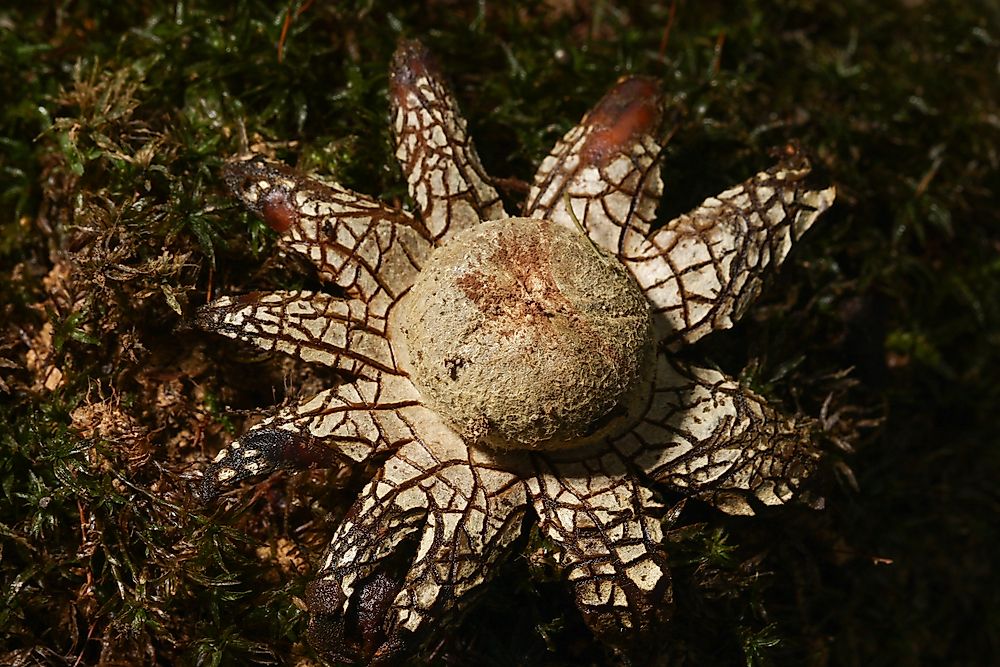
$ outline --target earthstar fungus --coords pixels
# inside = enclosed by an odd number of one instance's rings
[[[542,532],[561,549],[561,563],[587,625],[607,642],[622,644],[655,628],[669,613],[671,596],[656,488],[699,498],[728,513],[750,515],[761,506],[783,504],[795,495],[819,458],[806,430],[773,410],[759,397],[718,371],[680,363],[671,351],[733,324],[754,300],[767,269],[781,264],[791,246],[834,201],[834,189],[807,189],[808,162],[792,149],[775,165],[655,230],[650,229],[663,188],[659,170],[662,99],[656,81],[639,77],[623,78],[555,147],[536,174],[521,217],[508,217],[478,158],[454,99],[422,44],[405,40],[392,59],[390,92],[396,149],[416,210],[412,213],[257,157],[235,160],[224,171],[231,192],[281,234],[281,245],[310,259],[345,298],[303,290],[220,298],[199,310],[198,324],[208,330],[337,369],[345,381],[256,424],[217,456],[204,472],[203,496],[284,467],[382,464],[336,530],[315,581],[309,586],[310,640],[329,659],[382,661],[399,655],[438,618],[456,608],[485,580],[521,532],[529,506]],[[398,554],[416,550],[399,573]]]

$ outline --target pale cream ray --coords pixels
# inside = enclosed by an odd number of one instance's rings
[[[366,303],[371,316],[386,317],[391,307],[409,288],[433,248],[433,243],[425,237],[409,214],[335,184],[307,177],[290,168],[258,158],[230,162],[226,168],[226,180],[231,190],[248,208],[261,216],[267,224],[280,233],[283,246],[308,258],[319,270],[321,277],[345,289],[348,294]]]
[[[835,189],[809,190],[803,181],[811,168],[804,158],[796,154],[741,184],[705,201],[695,210],[672,220],[636,248],[631,248],[621,257],[653,305],[661,339],[671,346],[694,342],[711,331],[729,328],[739,319],[758,294],[767,268],[779,266],[794,243],[834,201]]]
[[[412,635],[424,629],[426,622],[460,605],[468,592],[485,581],[492,573],[492,564],[505,554],[507,545],[520,533],[525,506],[525,488],[518,475],[495,463],[489,454],[468,449],[453,431],[446,430],[433,413],[416,409],[409,412],[411,427],[425,440],[433,439],[433,448],[419,438],[405,445],[389,458],[361,494],[332,539],[314,589],[326,592],[321,596],[313,595],[320,607],[310,610],[321,625],[330,625],[331,619],[345,616],[355,595],[365,595],[361,585],[376,573],[385,559],[398,550],[404,539],[416,540],[416,549],[397,596],[381,611],[384,615],[377,640],[389,647],[400,644],[402,635]],[[353,600],[353,604],[365,606],[366,600]],[[340,641],[346,646],[352,639],[344,636]],[[344,646],[337,646],[336,652],[344,652]]]
[[[277,351],[311,362],[323,364],[356,376],[371,377],[373,371],[398,373],[392,349],[386,334],[386,319],[370,313],[366,304],[356,299],[341,299],[323,293],[304,291],[283,291],[266,293],[252,293],[235,297],[223,297],[199,309],[195,322],[203,329],[252,344],[266,351]]]
[[[662,117],[662,99],[658,84],[650,79],[634,77],[622,80],[560,140],[539,167],[527,199],[525,215],[544,218],[574,229],[579,223],[598,245],[616,254],[625,254],[642,241],[655,217],[663,186],[659,166],[660,147],[658,139]]]
[[[665,354],[659,358],[654,389],[641,422],[628,433],[612,441],[614,449],[649,477],[687,495],[695,495],[732,514],[754,515],[753,500],[767,506],[782,504],[794,498],[815,468],[819,454],[807,427],[777,413],[760,397],[718,371],[691,366],[672,360]]]
[[[485,221],[507,217],[498,194],[484,171],[454,97],[425,47],[417,41],[409,40],[400,43],[393,60],[390,73],[391,113],[396,144],[396,154],[408,183],[410,195],[417,204],[423,224],[435,240],[440,240],[457,231]]]
[[[576,602],[590,628],[611,643],[627,641],[656,627],[667,615],[672,595],[659,517],[663,508],[615,450],[604,443],[576,457],[571,453],[556,456],[536,455],[536,473],[528,479],[529,492],[542,531],[560,546],[563,565],[574,588]]]
[[[379,455],[394,451],[419,437],[406,413],[418,409],[419,394],[406,377],[375,372],[372,379],[361,379],[321,392],[305,402],[283,409],[252,427],[237,440],[220,451],[205,471],[202,484],[202,495],[211,497],[245,479],[261,477],[282,468],[324,467],[364,463]]]

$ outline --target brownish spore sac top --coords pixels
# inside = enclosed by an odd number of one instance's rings
[[[624,402],[641,378],[653,351],[649,307],[633,280],[616,259],[595,247],[581,234],[540,219],[516,218],[485,223],[462,233],[436,251],[402,306],[400,327],[407,346],[411,376],[427,400],[432,401],[466,438],[503,449],[556,449],[603,433],[608,425],[628,410]]]

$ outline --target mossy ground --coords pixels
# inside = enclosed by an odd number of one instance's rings
[[[818,416],[829,455],[825,510],[784,509],[759,519],[734,519],[689,502],[670,537],[677,610],[666,635],[630,655],[634,663],[706,665],[857,665],[992,664],[1000,653],[1000,578],[993,571],[1000,532],[1000,215],[1000,8],[992,1],[575,2],[524,3],[392,2],[78,2],[9,3],[0,12],[0,627],[2,664],[308,664],[302,591],[332,529],[362,479],[329,472],[279,477],[215,507],[201,507],[190,492],[191,474],[258,410],[313,391],[327,379],[297,364],[257,355],[184,328],[185,317],[213,294],[317,284],[295,261],[275,254],[271,233],[225,198],[218,167],[239,148],[241,133],[281,159],[333,174],[349,187],[403,201],[405,186],[390,154],[385,67],[399,35],[420,36],[437,54],[452,78],[489,172],[525,179],[549,147],[620,74],[633,71],[663,78],[677,129],[666,155],[664,220],[770,163],[766,150],[796,137],[815,156],[817,183],[835,182],[839,199],[769,284],[758,307],[735,330],[700,343],[694,353],[741,377],[790,412]],[[529,534],[526,555],[507,564],[474,611],[420,652],[416,662],[558,665],[624,663],[588,636],[550,562],[548,544]]]

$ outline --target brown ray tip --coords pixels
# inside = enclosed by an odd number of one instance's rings
[[[261,210],[261,217],[270,228],[279,233],[284,233],[294,225],[298,217],[298,213],[292,202],[287,190],[281,188],[270,190],[264,195]]]
[[[288,183],[299,183],[301,179],[290,169],[283,165],[269,162],[260,156],[233,160],[224,165],[222,172],[223,178],[229,190],[246,208],[260,216],[268,226],[281,234],[294,225],[298,218],[298,212],[294,204]]]
[[[390,71],[390,82],[393,93],[397,95],[399,91],[411,89],[420,78],[440,78],[439,69],[431,52],[418,39],[401,39],[392,59]]]
[[[593,129],[582,150],[582,159],[589,164],[602,163],[612,156],[621,152],[641,136],[655,133],[661,124],[662,116],[662,97],[658,81],[647,77],[629,77],[621,80],[606,94],[583,121]]]

